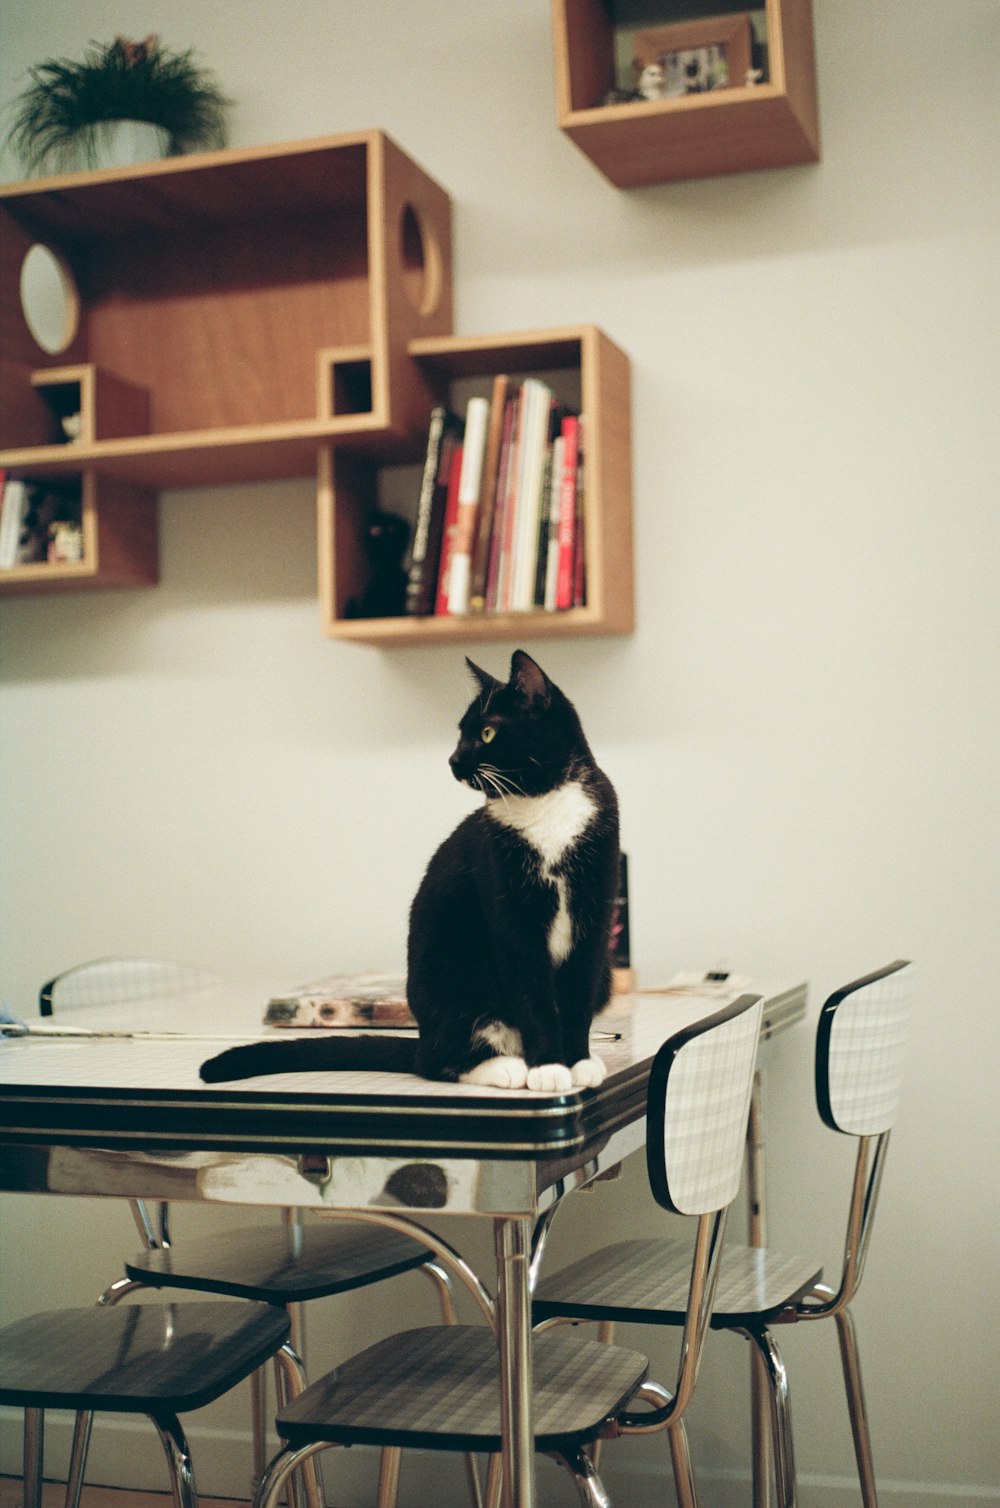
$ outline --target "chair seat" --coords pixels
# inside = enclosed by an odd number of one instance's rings
[[[584,1319],[629,1321],[640,1323],[683,1324],[690,1279],[691,1248],[679,1240],[638,1239],[609,1245],[540,1281],[533,1303],[533,1323],[556,1317],[576,1316]],[[804,1258],[760,1248],[733,1246],[724,1249],[711,1324],[713,1328],[730,1328],[741,1323],[768,1320],[799,1300],[822,1278],[822,1268]]]
[[[500,1393],[498,1347],[486,1326],[439,1326],[420,1328],[393,1335],[350,1359],[316,1382],[278,1414],[277,1431],[293,1448],[317,1440],[339,1443],[427,1447],[444,1450],[495,1452],[500,1449]],[[533,1337],[533,1388],[536,1447],[542,1451],[567,1449],[598,1437],[605,1419],[623,1406],[647,1376],[647,1357],[622,1348],[553,1333]]]
[[[204,1291],[280,1305],[302,1302],[354,1289],[421,1267],[430,1257],[427,1247],[409,1236],[353,1223],[306,1224],[299,1233],[292,1226],[278,1225],[228,1231],[162,1249],[141,1251],[125,1262],[126,1276],[147,1286]]]
[[[0,1402],[28,1408],[66,1408],[116,1412],[179,1413],[204,1406],[234,1386],[272,1356],[287,1338],[290,1323],[284,1311],[262,1304],[198,1303],[170,1305],[154,1304],[57,1310],[34,1314],[0,1330]]]

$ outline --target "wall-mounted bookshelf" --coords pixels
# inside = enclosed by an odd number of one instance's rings
[[[455,337],[452,330],[451,209],[447,193],[382,132],[371,131],[259,149],[201,154],[132,167],[37,179],[0,188],[0,278],[16,294],[0,303],[0,469],[23,481],[77,489],[83,547],[81,560],[24,563],[0,572],[0,593],[65,587],[150,584],[156,580],[156,494],[160,489],[318,475],[319,573],[324,631],[334,637],[384,645],[526,635],[630,632],[633,624],[629,364],[622,352],[594,327],[505,336]],[[365,528],[383,478],[420,464],[432,406],[489,383],[502,370],[517,378],[546,373],[561,399],[583,413],[586,439],[586,596],[569,609],[437,621],[434,617],[350,618],[347,609],[366,582]],[[39,246],[51,254],[69,289],[64,337],[52,350],[39,344],[16,292],[26,261]]]
[[[489,397],[494,376],[507,373],[514,388],[525,376],[543,375],[558,399],[582,415],[585,478],[583,513],[586,559],[585,604],[558,611],[484,612],[478,614],[350,618],[347,609],[367,570],[363,535],[388,465],[378,458],[327,447],[320,457],[319,526],[320,590],[324,632],[333,637],[384,646],[445,641],[630,633],[634,625],[631,501],[630,366],[625,354],[595,326],[481,337],[444,336],[411,341],[408,352],[437,400],[461,414],[471,393]],[[422,459],[418,449],[405,458],[412,468]]]
[[[618,7],[610,0],[553,0],[556,108],[559,127],[615,186],[627,187],[815,162],[820,154],[811,0],[769,0],[757,11],[727,12],[716,20],[716,31],[723,42],[735,18],[748,30],[752,25],[762,34],[760,79],[749,85],[736,76],[724,87],[672,97],[604,103],[620,81]],[[676,41],[665,46],[691,47],[690,7],[664,0],[661,26],[676,27]],[[647,60],[656,55],[656,48],[638,49]],[[660,28],[644,23],[642,33],[656,32]],[[697,30],[712,32],[709,22],[701,21]]]

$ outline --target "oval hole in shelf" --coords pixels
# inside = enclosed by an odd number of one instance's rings
[[[442,282],[442,259],[440,247],[431,227],[416,207],[408,203],[402,209],[400,232],[403,286],[410,304],[424,318],[433,313],[440,301]]]
[[[66,349],[74,339],[78,327],[80,303],[75,281],[67,264],[45,244],[37,243],[29,248],[22,264],[20,280],[20,301],[25,320],[32,335],[41,349],[51,355]]]

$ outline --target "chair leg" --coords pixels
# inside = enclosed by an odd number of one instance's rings
[[[767,1401],[768,1389],[767,1370],[758,1350],[755,1345],[751,1351],[750,1381],[751,1413],[752,1489],[752,1508],[770,1508],[770,1451],[769,1446],[770,1432],[769,1409]]]
[[[64,1503],[66,1508],[78,1508],[85,1474],[86,1463],[93,1423],[93,1411],[79,1410],[76,1415],[69,1472]]]
[[[611,1508],[611,1500],[586,1450],[579,1446],[575,1451],[563,1453],[553,1453],[553,1457],[568,1470],[573,1477],[576,1485],[580,1503],[586,1508]]]
[[[252,1469],[251,1496],[255,1493],[267,1463],[267,1372],[266,1367],[260,1367],[252,1373],[249,1380],[250,1386],[251,1427],[252,1441]]]
[[[777,1508],[797,1508],[797,1494],[789,1387],[786,1368],[777,1345],[767,1328],[759,1331],[747,1329],[741,1331],[754,1345],[761,1359],[768,1383],[772,1426],[772,1436]]]
[[[864,1508],[877,1508],[877,1492],[867,1411],[863,1387],[855,1327],[849,1308],[845,1307],[835,1314],[844,1380]]]
[[[150,1415],[158,1431],[168,1462],[175,1508],[198,1508],[198,1499],[189,1447],[179,1419],[174,1414]]]
[[[698,1504],[696,1487],[687,1434],[683,1419],[668,1430],[668,1436],[678,1508],[697,1508]]]
[[[377,1490],[376,1508],[396,1508],[402,1449],[398,1447],[384,1446],[381,1452],[380,1466]]]
[[[486,1502],[487,1508],[501,1508],[502,1482],[502,1458],[498,1453],[489,1457],[486,1486]]]
[[[253,1502],[253,1508],[275,1508],[288,1477],[322,1450],[331,1448],[328,1442],[316,1441],[294,1449],[286,1445],[270,1462],[258,1486]]]
[[[147,1285],[122,1277],[114,1282],[101,1293],[95,1302],[99,1306],[113,1306],[122,1298],[135,1291],[146,1289]]]
[[[454,1287],[450,1275],[445,1268],[435,1261],[428,1261],[419,1270],[434,1283],[438,1296],[443,1324],[457,1324],[457,1317],[454,1301]],[[474,1454],[468,1452],[465,1456],[465,1465],[471,1508],[484,1508],[477,1460]],[[394,1508],[396,1498],[386,1498],[388,1508]],[[382,1502],[380,1498],[378,1508],[382,1508]]]
[[[43,1470],[44,1410],[37,1408],[25,1408],[23,1424],[24,1435],[23,1458],[23,1508],[40,1508]]]
[[[286,1342],[274,1356],[277,1404],[279,1410],[289,1401],[303,1393],[307,1384],[304,1368],[300,1358],[290,1342]],[[324,1492],[319,1462],[309,1461],[300,1476],[293,1477],[290,1486],[290,1508],[324,1508]]]

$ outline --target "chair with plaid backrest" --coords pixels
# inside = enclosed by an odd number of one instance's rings
[[[155,1214],[142,1199],[129,1201],[144,1247],[125,1261],[125,1275],[111,1284],[97,1301],[107,1306],[137,1289],[185,1290],[272,1304],[287,1311],[291,1324],[291,1342],[298,1355],[304,1355],[304,1303],[350,1291],[417,1269],[433,1280],[444,1320],[454,1320],[451,1278],[426,1246],[402,1232],[334,1220],[306,1224],[298,1211],[284,1210],[284,1221],[172,1242],[168,1204],[160,1203]],[[214,972],[170,961],[114,957],[95,960],[64,971],[41,988],[39,1003],[40,1015],[51,1016],[86,1006],[115,1006],[126,1012],[129,1005],[161,1001],[200,999],[207,1019],[211,1018],[213,994],[223,983]],[[266,1392],[262,1370],[251,1376],[255,1483],[266,1465]],[[313,1473],[307,1473],[304,1486],[310,1508],[320,1508],[320,1488]],[[479,1502],[479,1489],[470,1463],[470,1487],[473,1503]],[[283,1397],[281,1371],[276,1367],[279,1403]]]
[[[676,1034],[658,1051],[650,1076],[647,1100],[647,1164],[653,1196],[668,1210],[698,1218],[693,1243],[689,1242],[685,1313],[685,1339],[674,1392],[645,1381],[648,1362],[640,1353],[567,1335],[543,1333],[533,1336],[533,1417],[536,1450],[552,1455],[574,1476],[580,1501],[589,1508],[604,1508],[610,1503],[587,1447],[601,1436],[669,1430],[676,1477],[683,1486],[683,1504],[695,1503],[683,1416],[693,1394],[712,1307],[726,1213],[738,1187],[761,1017],[761,997],[747,994],[699,1024]],[[258,1491],[254,1508],[274,1508],[288,1474],[329,1446],[373,1445],[383,1448],[377,1508],[394,1508],[401,1449],[490,1452],[494,1459],[488,1491],[492,1501],[500,1486],[496,1465],[501,1444],[499,1359],[494,1326],[427,1327],[392,1336],[343,1363],[278,1413],[277,1428],[286,1445],[268,1469]],[[632,1413],[633,1401],[652,1405]]]
[[[796,1488],[787,1373],[773,1333],[777,1325],[833,1317],[836,1322],[864,1508],[878,1508],[871,1445],[853,1321],[848,1307],[861,1282],[890,1133],[898,1107],[912,987],[912,965],[898,960],[833,992],[820,1012],[815,1049],[815,1091],[820,1117],[830,1129],[859,1138],[843,1265],[836,1291],[821,1284],[822,1267],[814,1260],[754,1246],[725,1248],[711,1327],[736,1331],[751,1340],[763,1362],[769,1384],[778,1508],[795,1508]],[[533,1309],[534,1322],[583,1319],[667,1325],[685,1324],[686,1251],[682,1242],[651,1239],[616,1243],[552,1276],[538,1286]]]

